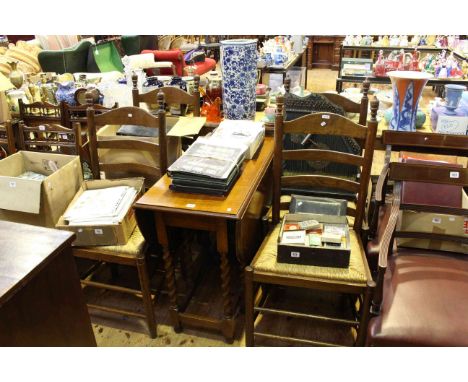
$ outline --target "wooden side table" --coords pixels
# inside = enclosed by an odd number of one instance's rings
[[[71,250],[71,244],[75,236],[70,232],[8,222],[0,221],[0,346],[97,346],[82,292],[76,267]]]
[[[175,331],[181,331],[184,324],[220,331],[228,342],[232,342],[234,337],[236,308],[231,295],[231,268],[228,258],[228,247],[234,247],[237,260],[242,270],[254,254],[262,238],[260,218],[263,214],[263,207],[269,202],[272,177],[267,174],[271,169],[274,147],[273,137],[265,137],[263,144],[255,158],[246,162],[244,170],[228,195],[223,197],[200,194],[192,194],[170,191],[171,180],[166,174],[136,202],[135,207],[139,216],[146,212],[151,214],[156,223],[157,238],[163,249],[163,255],[166,273],[166,279],[170,302],[170,317]],[[223,305],[223,318],[219,319],[186,313],[178,303],[173,260],[169,247],[167,227],[176,227],[214,232],[216,236],[217,250],[220,257],[220,270]],[[235,228],[233,243],[228,236],[228,227],[233,223]]]

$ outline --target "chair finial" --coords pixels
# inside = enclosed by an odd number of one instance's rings
[[[282,115],[283,113],[284,97],[283,95],[279,95],[276,99],[277,108],[276,110],[276,114]]]
[[[288,75],[285,79],[284,83],[284,87],[287,94],[288,93],[290,92],[291,80],[291,79]]]
[[[134,73],[136,72],[133,72],[132,77],[133,89],[137,89],[138,87],[138,78],[137,74]]]
[[[165,96],[163,91],[159,91],[157,95],[157,99],[159,106],[159,110],[165,110]]]
[[[362,89],[363,97],[367,97],[370,87],[370,82],[367,76],[364,81],[363,80]]]
[[[377,118],[376,118],[379,105],[379,101],[375,96],[370,103],[371,111],[371,121],[373,122],[377,122]]]

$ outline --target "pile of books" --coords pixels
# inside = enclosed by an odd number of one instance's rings
[[[240,175],[243,162],[245,158],[245,154],[247,150],[247,146],[239,142],[233,142],[212,136],[208,137],[199,137],[181,157],[168,168],[168,174],[172,179],[171,190],[192,193],[199,193],[215,195],[224,195],[228,193]]]
[[[117,186],[108,188],[85,190],[73,204],[71,204],[63,216],[65,221],[71,226],[92,225],[110,225],[120,223],[131,207],[137,195],[137,191],[134,187],[126,186]]]

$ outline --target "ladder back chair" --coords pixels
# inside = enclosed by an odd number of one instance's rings
[[[466,224],[468,217],[468,201],[462,201],[462,191],[460,195],[461,208],[438,205],[428,205],[403,203],[402,194],[403,182],[419,182],[462,187],[468,187],[468,168],[448,164],[390,162],[389,157],[380,178],[378,191],[382,190],[386,181],[393,182],[393,199],[387,207],[390,212],[380,239],[377,279],[371,306],[371,312],[374,317],[370,320],[366,344],[374,346],[468,346],[468,324],[466,318],[468,313],[468,239],[466,232]],[[413,151],[433,152],[434,149],[445,154],[468,156],[468,137],[437,134],[390,132],[383,136],[388,149],[411,145]],[[400,211],[415,211],[419,214],[430,213],[430,217],[446,217],[452,221],[459,221],[460,229],[464,234],[442,229],[429,232],[423,229],[400,230]],[[420,242],[432,242],[458,243],[459,252],[409,247],[413,244],[398,243],[398,238],[416,239]]]
[[[333,345],[325,342],[256,331],[256,321],[267,314],[316,320],[347,325],[358,328],[356,344],[360,345],[364,344],[371,293],[374,285],[367,263],[360,235],[373,155],[373,149],[377,126],[376,115],[379,101],[371,101],[371,118],[366,127],[355,123],[342,116],[328,113],[315,113],[287,122],[283,121],[283,99],[279,96],[275,125],[275,152],[273,162],[273,195],[272,218],[273,228],[265,239],[250,265],[245,270],[246,346],[254,346],[256,338],[274,339],[294,343],[313,345]],[[351,246],[350,264],[348,268],[335,268],[277,263],[277,240],[280,228],[280,218],[284,214],[286,206],[280,202],[282,185],[299,185],[307,187],[333,187],[352,191],[356,196],[356,208],[351,208],[348,202],[348,217],[355,220],[350,228]],[[336,293],[358,296],[360,303],[360,312],[354,311],[354,320],[323,316],[267,307],[268,295],[265,291],[275,286],[292,287],[316,290],[325,290]],[[345,135],[364,141],[364,152],[361,156],[329,150],[315,149],[293,150],[283,150],[283,134],[294,132],[310,134]],[[304,175],[282,176],[282,164],[285,159],[294,160],[329,160],[341,163],[351,163],[361,168],[361,176],[358,182],[325,175]]]
[[[42,124],[35,126],[28,126],[22,121],[20,121],[18,126],[20,150],[33,151],[48,151],[52,153],[57,153],[73,155],[80,155],[82,144],[80,123],[75,123],[71,129],[58,124]]]
[[[93,107],[87,110],[88,122],[89,146],[92,172],[95,179],[100,179],[101,171],[105,172],[107,178],[112,178],[126,176],[143,176],[148,187],[159,179],[167,170],[168,165],[167,152],[166,121],[164,107],[164,95],[161,91],[158,95],[159,108],[157,117],[138,107],[122,107],[97,115]],[[133,125],[156,129],[158,141],[151,141],[142,137],[129,136],[103,137],[97,137],[97,127],[105,125]],[[102,161],[99,152],[101,150],[122,150],[129,151],[129,156],[125,155],[117,162],[107,163]],[[158,162],[153,165],[140,163],[136,163],[131,154],[132,152],[145,151],[157,154]]]
[[[163,175],[167,169],[165,145],[165,115],[164,110],[160,109],[158,117],[154,116],[142,109],[135,107],[122,107],[97,115],[93,108],[88,108],[87,113],[89,141],[93,173],[96,179],[100,179],[100,174],[103,170],[108,178],[113,178],[112,173],[124,173],[133,176],[137,174],[151,180]],[[73,247],[73,253],[75,257],[94,261],[98,264],[80,276],[83,287],[91,287],[138,296],[142,298],[144,310],[144,314],[126,309],[118,309],[106,305],[88,304],[88,307],[112,313],[145,319],[151,339],[156,337],[156,325],[154,309],[154,300],[156,296],[152,294],[148,268],[149,246],[137,225],[126,245],[115,246]],[[96,127],[107,124],[120,125],[126,124],[143,126],[159,130],[159,144],[135,139],[114,139],[106,138],[97,140]],[[151,150],[160,152],[160,164],[158,168],[138,163],[130,156],[121,163],[104,164],[99,159],[99,149]],[[111,283],[95,280],[95,274],[104,264],[109,264],[114,275],[118,274],[117,267],[121,265],[136,268],[139,281],[139,289],[118,286],[115,279]],[[164,96],[162,92],[158,97],[159,104],[164,106]]]
[[[15,153],[16,152],[15,139],[15,138],[12,125],[10,120],[8,120],[3,123],[0,124],[0,149],[2,147],[1,146],[5,146],[7,155],[11,155]]]
[[[200,115],[200,99],[199,86],[200,78],[198,75],[194,77],[194,90],[192,95],[185,91],[173,86],[166,86],[156,89],[154,89],[146,93],[140,94],[138,90],[137,81],[137,76],[133,74],[132,78],[133,86],[132,93],[134,106],[139,107],[140,103],[153,104],[157,104],[157,98],[159,93],[162,92],[165,97],[165,102],[168,104],[184,104],[192,106],[194,116],[199,117]]]

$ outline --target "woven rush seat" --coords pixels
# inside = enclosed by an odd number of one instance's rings
[[[336,282],[350,283],[366,285],[367,280],[365,272],[365,266],[361,254],[363,249],[354,230],[350,230],[351,251],[350,260],[350,264],[348,268],[339,268],[315,266],[290,264],[277,262],[277,240],[280,229],[280,224],[278,224],[263,242],[259,252],[260,253],[255,262],[251,264],[252,268],[256,271],[276,274],[280,274],[324,280],[332,280]]]
[[[82,247],[75,247],[73,248],[80,251],[80,257],[88,251],[94,253],[99,252],[103,254],[109,254],[115,257],[132,258],[137,258],[143,256],[146,242],[138,226],[136,226],[129,239],[125,245],[102,246]]]

